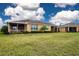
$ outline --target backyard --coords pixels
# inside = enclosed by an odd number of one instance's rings
[[[74,56],[75,56],[79,55],[79,33],[36,33],[22,34],[15,34],[5,35],[1,33],[0,34],[0,55],[3,56],[8,56],[6,55],[13,56],[23,56],[21,55],[26,56],[58,56],[56,55],[61,56],[71,56],[69,55]]]

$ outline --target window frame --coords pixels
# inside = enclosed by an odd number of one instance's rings
[[[38,29],[38,25],[32,24],[31,29],[31,31],[37,31]]]

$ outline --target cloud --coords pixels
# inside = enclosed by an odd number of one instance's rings
[[[16,14],[14,12],[14,8],[10,7],[6,8],[8,9],[5,9],[5,15],[9,15],[8,16]]]
[[[18,3],[17,5],[21,6],[23,9],[28,10],[26,9],[31,10],[37,10],[35,9],[39,8],[40,4],[38,3]]]
[[[0,30],[4,24],[3,23],[2,18],[0,18]]]
[[[57,3],[56,2],[55,7],[65,8],[67,6],[73,6],[77,4],[78,3]]]
[[[72,11],[68,10],[69,11],[63,11],[59,12],[54,16],[52,16],[49,22],[56,24],[56,25],[65,24],[72,22],[76,20],[79,20],[79,11],[77,10]]]
[[[28,19],[33,20],[39,20],[44,19],[44,16],[45,12],[43,8],[39,6],[41,5],[38,3],[32,3],[30,4],[17,4],[17,6],[15,8],[11,7],[6,8],[5,11],[5,15],[10,16],[11,16],[10,22],[11,21],[20,20],[24,20]]]
[[[45,13],[44,9],[40,7],[40,8],[37,9],[36,13],[36,17],[35,18],[39,20],[42,19],[44,19],[44,16],[43,16]]]
[[[17,14],[21,14],[23,10],[20,6],[18,6],[15,8],[14,8],[10,6],[3,11],[5,11],[5,15],[10,16],[17,16]]]

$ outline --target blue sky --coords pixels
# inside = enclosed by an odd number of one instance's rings
[[[54,16],[57,12],[59,12],[63,10],[79,10],[79,4],[77,4],[74,6],[67,6],[66,8],[62,8],[58,7],[57,8],[53,6],[56,4],[52,3],[54,4],[50,3],[44,3],[39,6],[43,7],[46,12],[44,16],[45,16],[46,21],[48,21],[50,17],[50,16]]]
[[[40,3],[40,7],[42,7],[43,8],[45,12],[44,17],[44,19],[45,17],[44,22],[48,22],[50,19],[50,18],[55,16],[58,12],[70,10],[71,11],[78,10],[79,12],[79,4],[77,2],[76,4],[72,6],[73,5],[66,5],[66,7],[58,7],[60,6],[56,7],[55,8],[55,3]],[[6,16],[4,10],[10,6],[14,8],[17,6],[11,3],[0,3],[0,19],[1,17],[3,21],[11,18],[9,17],[11,16]],[[78,22],[77,19],[76,21]]]
[[[79,10],[79,4],[77,4],[74,6],[68,6],[65,8],[61,8],[59,7],[57,8],[53,6],[56,4],[52,3],[54,4],[50,3],[42,3],[41,2],[40,7],[43,7],[45,11],[44,17],[45,15],[45,21],[48,21],[50,17],[50,16],[54,16],[57,12],[64,10]],[[0,17],[4,20],[9,19],[7,18],[11,18],[9,16],[5,16],[5,15],[4,12],[5,14],[4,10],[8,7],[10,6],[15,7],[13,4],[9,3],[0,3]]]

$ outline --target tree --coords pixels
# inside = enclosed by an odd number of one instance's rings
[[[49,29],[48,28],[45,24],[42,28],[41,26],[41,29],[43,32]]]
[[[1,32],[5,33],[3,34],[8,34],[8,26],[4,26],[1,28]]]

